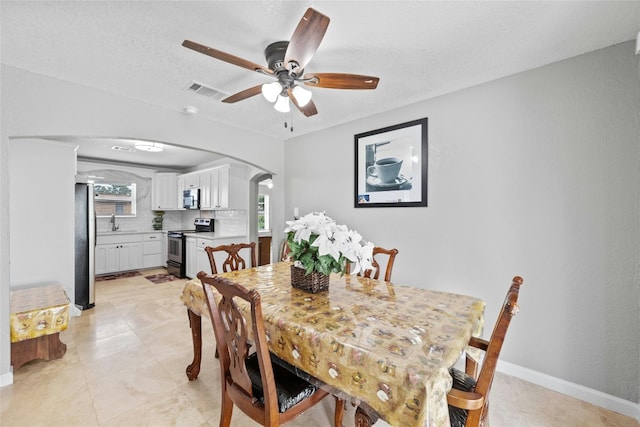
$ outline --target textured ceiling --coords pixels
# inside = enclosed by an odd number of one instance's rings
[[[118,94],[181,113],[186,106],[197,106],[199,118],[217,121],[278,138],[283,140],[492,80],[632,39],[640,28],[640,2],[524,2],[332,1],[264,1],[59,1],[49,2],[31,1],[1,2],[1,63],[44,75]],[[234,104],[226,104],[185,91],[184,87],[194,80],[230,94],[272,80],[267,77],[181,47],[182,40],[189,39],[266,66],[263,50],[272,41],[288,40],[306,9],[311,6],[330,17],[331,23],[318,50],[306,68],[306,72],[338,72],[375,75],[381,79],[378,88],[372,92],[311,88],[319,114],[308,119],[296,111],[286,115],[279,113],[260,95]],[[294,134],[283,128],[284,121],[293,119],[295,127]]]

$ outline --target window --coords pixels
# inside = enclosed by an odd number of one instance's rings
[[[97,183],[94,185],[95,201],[95,208],[96,216],[103,217],[114,215],[121,217],[136,217],[136,183],[123,184]]]
[[[258,231],[266,231],[270,230],[269,207],[269,195],[263,194],[259,194],[258,199]]]

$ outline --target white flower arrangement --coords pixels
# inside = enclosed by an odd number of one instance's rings
[[[289,258],[294,261],[294,266],[305,268],[307,274],[314,272],[319,272],[327,275],[333,272],[344,274],[347,260],[350,264],[350,273],[355,274],[373,268],[373,243],[365,241],[359,233],[349,229],[344,225],[337,225],[335,221],[321,212],[313,212],[294,221],[287,221],[286,233],[288,233],[287,241],[289,248]]]

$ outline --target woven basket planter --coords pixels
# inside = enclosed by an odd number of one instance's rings
[[[291,283],[293,287],[311,293],[315,293],[328,290],[329,286],[329,276],[318,272],[313,272],[307,275],[304,273],[306,272],[304,268],[296,267],[292,265],[291,268]]]

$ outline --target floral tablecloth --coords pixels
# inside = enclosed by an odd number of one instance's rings
[[[260,292],[267,337],[271,351],[291,364],[356,399],[365,402],[390,424],[396,426],[449,426],[446,395],[452,384],[448,370],[460,357],[471,335],[481,332],[483,325],[484,302],[474,297],[404,286],[358,277],[332,274],[329,291],[312,294],[290,287],[290,262],[281,263],[221,274],[229,279]],[[181,299],[194,314],[209,317],[201,283],[196,279],[186,283]]]
[[[17,342],[63,331],[67,329],[69,320],[69,300],[61,284],[52,286],[37,287],[12,290],[10,294],[10,328],[11,342]]]

